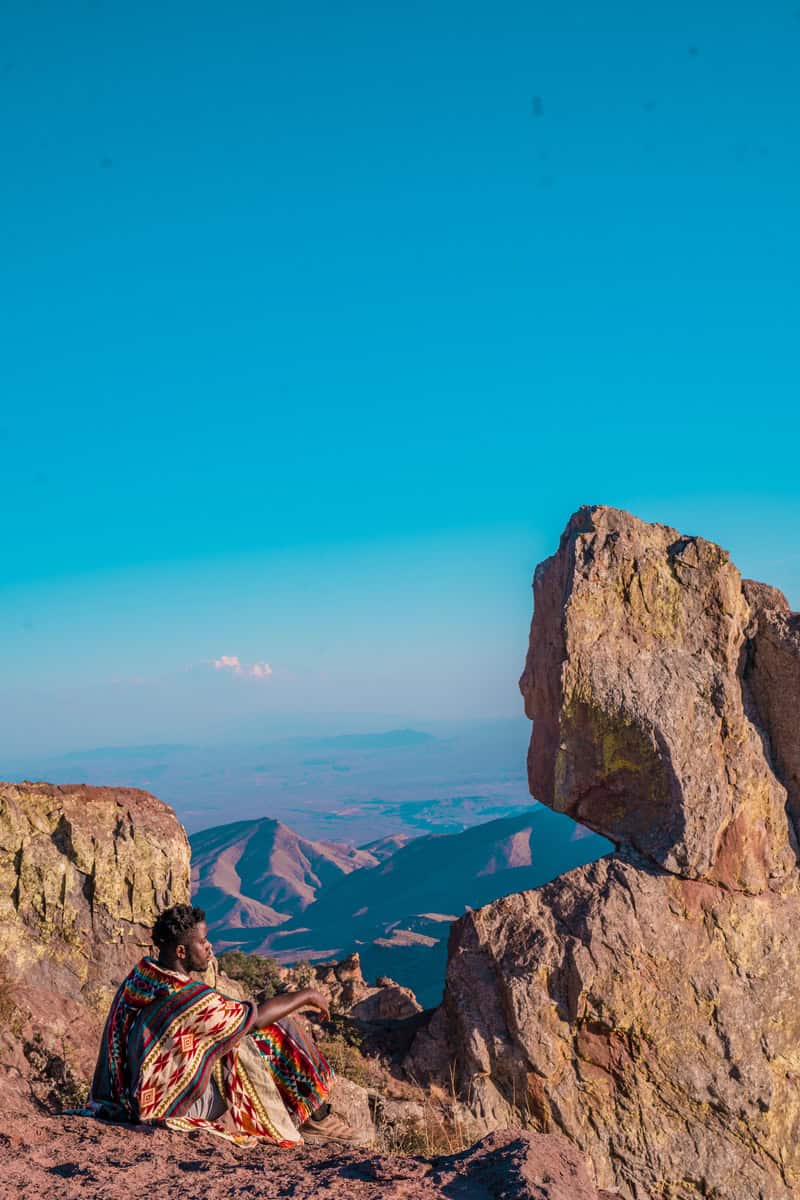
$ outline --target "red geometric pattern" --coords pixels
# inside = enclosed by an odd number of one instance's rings
[[[202,1128],[238,1143],[256,1137],[287,1147],[303,1142],[296,1126],[327,1098],[334,1071],[314,1045],[289,1019],[255,1032],[252,1028],[255,1006],[228,998],[205,985],[164,970],[147,957],[134,968],[119,988],[109,1013],[86,1114],[118,1121],[143,1121],[185,1130]],[[205,1090],[213,1077],[228,1109],[220,1121],[182,1116]]]
[[[208,1077],[214,1060],[214,1048],[218,1043],[228,1041],[245,1023],[251,1007],[212,990],[198,1003],[181,1012],[176,1019],[150,1049],[142,1063],[139,1078],[139,1101],[140,1119],[158,1119],[168,1116],[179,1097],[192,1089],[198,1077],[204,1074]],[[148,1105],[144,1103],[145,1092],[153,1097]]]

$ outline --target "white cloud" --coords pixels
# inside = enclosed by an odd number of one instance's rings
[[[232,656],[224,655],[219,658],[214,660],[214,666],[216,670],[227,669],[231,669],[237,674],[241,674],[242,670],[241,664],[238,656]]]
[[[216,670],[227,670],[238,676],[245,676],[256,679],[267,679],[274,673],[271,665],[265,661],[248,664],[243,664],[238,656],[232,655],[224,655],[219,658],[213,660],[213,665]]]
[[[273,674],[273,670],[268,662],[253,663],[246,671],[251,677],[258,678],[267,678]]]

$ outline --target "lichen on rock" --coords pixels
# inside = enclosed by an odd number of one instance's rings
[[[189,901],[189,847],[186,835],[171,809],[148,793],[133,789],[27,783],[0,783],[0,966],[8,985],[13,1017],[0,1033],[5,1039],[10,1070],[0,1069],[0,1097],[28,1102],[30,1090],[19,1048],[43,1038],[43,1051],[77,1064],[85,1079],[94,1065],[100,1029],[113,993],[132,965],[151,949],[150,932],[157,913],[166,906]]]

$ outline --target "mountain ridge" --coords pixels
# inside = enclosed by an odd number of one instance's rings
[[[313,903],[317,890],[337,876],[368,865],[377,865],[378,859],[369,853],[340,843],[304,838],[282,822],[267,817],[249,821],[239,821],[205,830],[192,836],[192,883],[197,903],[207,911],[209,930],[219,929],[224,921],[243,927],[256,924],[271,926],[281,924]]]
[[[238,948],[275,957],[287,965],[305,959],[317,961],[358,949],[368,974],[402,978],[427,1003],[438,1003],[444,976],[450,922],[465,912],[510,893],[545,884],[558,873],[586,863],[611,850],[611,844],[537,803],[514,817],[503,817],[454,833],[434,833],[411,838],[401,835],[376,840],[356,850],[336,843],[310,843],[274,819],[234,822],[191,837],[195,902],[206,908],[210,932],[221,948]],[[246,874],[246,885],[237,869],[249,857],[270,848],[271,841],[258,833],[279,831],[281,853],[268,855]],[[325,853],[325,879],[309,874],[308,853]],[[282,881],[270,872],[284,872]],[[296,882],[299,873],[303,875],[303,887]]]

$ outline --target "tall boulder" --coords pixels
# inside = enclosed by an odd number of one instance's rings
[[[151,948],[150,931],[157,913],[164,907],[189,900],[189,847],[186,835],[171,809],[147,792],[123,788],[51,785],[46,783],[0,784],[0,1099],[8,1105],[45,1099],[47,1078],[55,1085],[87,1079],[95,1060],[100,1029],[114,991],[131,966]]]
[[[752,613],[739,574],[726,551],[699,537],[685,537],[669,527],[647,524],[613,508],[583,508],[570,519],[556,554],[538,566],[534,578],[534,612],[528,657],[520,685],[533,729],[528,761],[530,789],[538,799],[619,843],[631,846],[657,865],[688,878],[707,879],[753,893],[797,888],[797,852],[786,816],[786,792],[764,747],[764,733],[743,678]]]
[[[798,624],[781,595],[760,585],[744,585],[725,550],[610,508],[584,508],[570,519],[556,554],[537,568],[530,650],[520,685],[533,728],[529,757],[529,783],[537,798],[615,841],[617,853],[558,878],[543,888],[502,898],[453,925],[444,1005],[412,1049],[409,1067],[424,1078],[454,1070],[458,1088],[489,1130],[525,1122],[537,1130],[562,1132],[591,1157],[600,1184],[634,1200],[785,1200],[800,1193],[800,970],[798,866],[793,817],[798,803]]]

